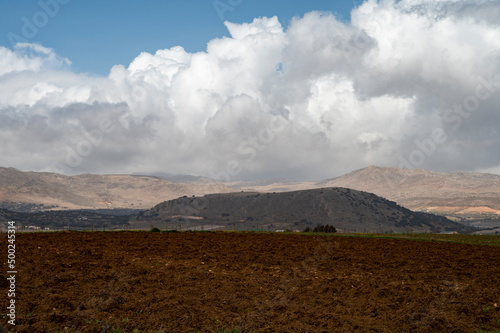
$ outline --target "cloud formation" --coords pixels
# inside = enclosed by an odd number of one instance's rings
[[[27,170],[63,172],[69,174],[87,172],[102,173],[163,172],[202,175],[225,180],[277,177],[296,179],[318,179],[336,176],[369,165],[420,167],[438,171],[473,170],[500,172],[500,47],[499,2],[482,0],[427,0],[377,1],[370,0],[353,9],[350,24],[338,21],[331,13],[312,12],[293,20],[285,31],[277,18],[257,18],[246,24],[225,23],[232,37],[210,40],[205,52],[188,53],[180,46],[139,55],[128,67],[117,64],[106,78],[70,72],[70,60],[61,58],[52,50],[36,44],[18,44],[14,50],[0,47],[0,164]]]

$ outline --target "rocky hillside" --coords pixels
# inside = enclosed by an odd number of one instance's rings
[[[11,168],[0,168],[0,202],[4,208],[20,210],[24,207],[28,207],[27,211],[38,205],[37,209],[79,209],[86,208],[90,209],[117,208],[149,209],[159,202],[176,198],[185,195],[201,195],[209,193],[225,193],[235,191],[221,184],[188,184],[176,183],[156,177],[125,175],[98,175],[86,174],[74,176],[68,176],[52,173],[24,172]]]
[[[176,226],[180,224],[196,226],[205,225],[233,225],[239,229],[263,229],[267,230],[286,229],[295,229],[302,230],[307,227],[313,227],[320,224],[331,224],[341,231],[374,232],[404,232],[449,231],[470,232],[471,228],[461,225],[439,216],[411,211],[396,204],[373,194],[344,188],[323,188],[319,189],[277,193],[267,193],[245,192],[221,194],[211,194],[200,197],[186,197],[164,202],[141,214],[139,220],[163,227]]]
[[[75,209],[109,209],[116,208],[139,209],[149,209],[160,202],[184,196],[199,196],[212,193],[228,193],[236,191],[257,192],[284,192],[331,187],[345,187],[376,194],[409,209],[474,220],[487,218],[498,220],[500,216],[500,176],[489,174],[460,172],[450,173],[441,173],[418,169],[413,170],[390,168],[383,168],[373,166],[351,172],[341,177],[314,182],[295,182],[282,179],[243,181],[221,184],[207,178],[182,175],[159,174],[155,176],[125,175],[95,175],[87,174],[70,177],[52,173],[23,172],[12,168],[0,168],[0,207],[16,211],[34,212],[48,210]]]
[[[352,172],[342,177],[317,183],[317,186],[341,186],[374,193],[414,210],[418,209],[444,213],[468,215],[481,214],[500,214],[500,176],[490,174],[461,172],[445,173],[432,172],[427,170],[419,169],[407,170],[409,169],[383,168],[373,166]]]
[[[432,172],[427,170],[417,169],[412,170],[371,166],[366,168],[354,171],[341,177],[315,182],[300,182],[278,181],[266,184],[255,184],[236,182],[229,185],[235,188],[239,188],[246,191],[271,192],[278,192],[328,187],[345,187],[373,193],[393,201],[409,209],[427,211],[444,215],[452,215],[465,218],[470,217],[481,218],[487,216],[500,216],[500,176],[491,174],[459,172],[447,173]]]

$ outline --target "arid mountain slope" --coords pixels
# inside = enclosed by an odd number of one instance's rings
[[[219,182],[215,180],[210,178],[205,177],[188,175],[182,174],[173,174],[161,172],[149,174],[136,174],[141,175],[150,176],[158,178],[165,179],[174,183],[205,184],[215,184]]]
[[[466,214],[483,213],[495,213],[500,214],[500,176],[490,174],[458,172],[446,173],[433,172],[421,169],[407,170],[409,169],[382,168],[373,166],[352,172],[342,177],[317,183],[318,186],[342,186],[373,193],[394,201],[408,208]]]
[[[425,210],[442,214],[455,214],[459,216],[490,215],[500,215],[500,176],[490,174],[461,172],[447,173],[441,173],[418,169],[412,170],[371,166],[366,168],[354,171],[341,177],[315,182],[279,182],[258,186],[242,186],[241,189],[248,191],[277,192],[329,187],[344,187],[373,193],[393,201],[407,208],[414,210]]]
[[[422,210],[445,215],[454,215],[460,217],[469,217],[500,216],[500,176],[488,174],[459,172],[451,173],[440,173],[417,169],[413,170],[390,168],[383,168],[373,166],[351,172],[341,177],[315,182],[296,182],[284,180],[241,181],[221,184],[206,178],[179,175],[169,176],[174,182],[154,176],[124,175],[93,175],[87,174],[70,177],[51,173],[23,172],[12,168],[0,168],[0,203],[9,203],[0,207],[17,210],[16,203],[20,202],[22,207],[27,204],[44,205],[43,209],[118,208],[148,209],[160,202],[184,196],[199,196],[211,193],[226,193],[244,190],[254,192],[286,192],[300,190],[331,187],[344,187],[373,193],[413,210]]]
[[[242,229],[256,228],[261,229],[302,229],[320,224],[329,224],[345,231],[389,232],[454,230],[462,232],[470,231],[473,229],[450,221],[444,217],[411,211],[396,204],[373,194],[344,188],[325,188],[319,189],[277,193],[252,193],[244,192],[221,194],[209,194],[200,198],[186,197],[164,202],[141,214],[139,220],[148,221],[152,224],[170,223],[175,225],[179,223],[197,225],[243,225]]]
[[[16,202],[38,204],[59,209],[102,208],[126,208],[147,209],[152,207],[159,202],[176,198],[185,195],[201,195],[209,193],[225,193],[235,191],[221,184],[187,184],[175,183],[155,177],[123,175],[96,175],[86,174],[75,176],[68,176],[52,173],[24,172],[11,168],[0,168],[0,202]]]

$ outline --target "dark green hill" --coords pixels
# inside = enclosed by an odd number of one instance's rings
[[[392,202],[370,193],[343,188],[325,188],[279,193],[266,193],[246,192],[206,195],[202,197],[184,197],[164,202],[139,215],[138,221],[154,223],[159,226],[170,227],[182,224],[187,227],[218,225],[226,227],[233,225],[239,230],[248,229],[259,229],[270,230],[285,229],[300,230],[322,224],[334,225],[339,231],[376,232],[422,232],[457,231],[463,233],[473,231],[472,228],[453,222],[441,216],[411,211]]]

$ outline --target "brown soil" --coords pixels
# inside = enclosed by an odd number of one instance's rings
[[[7,318],[2,319],[2,324],[15,332],[103,332],[108,324],[107,332],[186,332],[192,331],[213,332],[238,328],[240,332],[473,332],[480,330],[500,331],[500,247],[402,240],[274,234],[232,233],[196,233],[106,232],[84,233],[83,232],[18,234],[16,239],[17,257],[17,323],[15,327],[7,325]],[[0,276],[4,297],[1,304],[4,313],[7,306],[6,276]],[[2,248],[7,249],[5,234],[1,239]],[[1,275],[8,270],[4,262]]]

